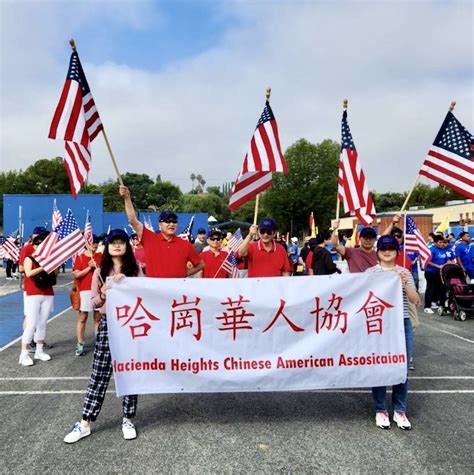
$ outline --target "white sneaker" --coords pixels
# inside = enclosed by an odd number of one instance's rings
[[[390,422],[388,412],[384,411],[385,412],[376,412],[376,416],[375,418],[377,427],[387,430],[388,429],[390,429]]]
[[[28,353],[24,354],[21,354],[19,360],[19,364],[21,364],[23,366],[30,366],[34,365],[34,361],[33,360]]]
[[[434,314],[434,311],[430,308],[424,308],[424,313],[430,314]]]
[[[137,436],[136,430],[134,424],[128,419],[124,418],[123,420],[122,427],[123,435],[125,440],[131,440],[136,438]]]
[[[432,309],[436,309],[440,306],[438,304],[434,303],[432,303],[431,306]]]
[[[47,361],[51,360],[51,356],[43,351],[40,352],[39,353],[37,349],[34,355],[34,359],[38,359],[42,361]]]
[[[407,415],[403,412],[394,412],[393,420],[401,430],[411,430],[412,427],[411,424],[406,416]]]
[[[66,443],[71,444],[76,442],[83,438],[88,437],[91,433],[90,426],[88,425],[87,427],[83,427],[80,422],[76,422],[72,428],[71,432],[70,432],[65,436],[64,441]]]

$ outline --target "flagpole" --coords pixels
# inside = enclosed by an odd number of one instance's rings
[[[336,211],[336,220],[339,220],[340,212],[340,200],[338,190],[337,192]],[[347,110],[348,108],[348,99],[344,99],[343,102],[343,110]],[[340,159],[341,147],[339,143],[339,161]],[[339,176],[339,166],[338,168],[338,178]],[[339,189],[338,187],[337,190]]]
[[[113,153],[107,136],[104,127],[102,127],[102,132],[108,151],[112,161],[113,166],[115,170],[119,184],[123,186],[124,184],[120,173]],[[74,39],[70,39],[69,43],[74,53],[77,49],[76,44]]]
[[[410,191],[407,196],[404,202],[400,211],[400,213],[403,213],[414,190],[417,184],[420,177],[420,174],[418,173]],[[452,100],[449,107],[449,112],[453,111],[456,105],[456,101]]]

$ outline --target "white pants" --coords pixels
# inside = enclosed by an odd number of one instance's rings
[[[45,339],[47,320],[52,310],[54,298],[54,296],[48,295],[33,295],[31,296],[25,296],[24,303],[25,301],[25,318],[24,329],[22,337],[22,343],[27,344],[31,342],[34,334],[37,342]]]

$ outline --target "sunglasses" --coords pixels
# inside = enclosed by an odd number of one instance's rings
[[[209,240],[212,241],[221,241],[224,239],[221,237],[210,237]]]
[[[170,218],[160,221],[161,222],[168,224],[177,224],[177,219]]]
[[[259,232],[260,234],[265,235],[272,235],[273,233],[273,231],[269,229],[260,229]]]
[[[396,251],[396,249],[392,247],[383,247],[378,250],[382,252],[391,251]]]

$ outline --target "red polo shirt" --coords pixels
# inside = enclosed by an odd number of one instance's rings
[[[250,243],[247,253],[248,263],[248,277],[266,277],[281,276],[283,272],[292,272],[292,267],[289,262],[287,254],[283,246],[277,244],[273,241],[271,251],[266,251],[261,244],[260,239],[259,241]]]
[[[180,278],[187,277],[187,262],[190,261],[195,266],[201,262],[201,258],[191,243],[176,236],[169,241],[160,233],[156,234],[144,227],[141,241],[145,250],[145,255],[146,271],[147,277],[174,278]]]
[[[226,251],[221,251],[216,255],[210,250],[204,251],[199,255],[203,261],[205,266],[203,272],[203,278],[227,278],[228,276],[227,272],[221,267],[228,254]]]
[[[19,258],[19,265],[23,265],[25,257],[32,255],[35,249],[31,242],[26,242],[20,251]]]
[[[95,268],[91,268],[88,273],[81,278],[77,279],[79,291],[86,291],[91,290],[92,278]],[[73,266],[73,270],[80,271],[86,269],[91,258],[92,257],[87,256],[84,254],[80,254],[75,258]],[[101,261],[102,253],[95,253],[93,258],[99,268]]]

